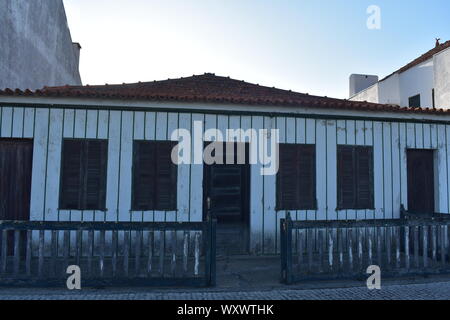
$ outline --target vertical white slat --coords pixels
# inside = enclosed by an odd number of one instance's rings
[[[355,144],[359,146],[363,146],[366,145],[365,138],[365,122],[360,120],[359,121],[355,121]]]
[[[280,224],[280,220],[285,218],[288,212],[284,210],[279,211],[275,210],[275,225],[273,231],[275,234],[275,238],[276,252],[280,252],[280,233],[279,228]],[[279,131],[279,140],[280,144],[283,143],[287,143],[287,132],[289,128],[287,126],[287,118],[283,117],[276,117],[275,120],[276,127]],[[272,180],[274,191],[274,196],[272,206],[276,208],[276,174]],[[294,211],[289,211],[292,217]]]
[[[337,150],[337,121],[328,120],[326,123],[326,140],[327,144],[326,146],[327,150],[326,157],[327,172],[326,181],[327,195],[326,199],[327,203],[326,205],[327,209],[327,220],[335,220],[342,219],[343,215],[336,210],[337,206],[337,199],[336,195],[337,191],[337,156],[336,158]]]
[[[393,184],[392,183],[393,188],[392,193],[393,191],[393,207],[394,209],[392,217],[396,219],[400,218],[401,194],[400,169],[400,147],[399,149],[400,142],[400,138],[399,127],[398,123],[392,123],[392,133],[391,137],[392,141],[392,151],[391,149],[392,157],[392,175],[391,177]]]
[[[204,130],[209,132],[208,137],[205,137],[205,141],[217,141],[218,129],[218,116],[216,115],[210,114],[206,114],[205,117],[205,126]],[[222,135],[221,131],[219,135]],[[212,137],[209,136],[212,135]]]
[[[188,163],[182,163],[178,165],[177,199],[178,213],[177,217],[178,221],[185,222],[189,220],[189,216],[190,204],[189,200],[190,192],[190,170],[191,168],[188,160]],[[191,127],[191,115],[186,113],[179,114],[179,128],[187,130],[192,134]],[[189,149],[186,153],[190,153],[191,149]],[[183,143],[185,142],[179,141]],[[189,140],[192,141],[192,139]]]
[[[62,123],[63,113],[63,109],[51,109],[50,116],[49,139],[47,161],[47,170],[45,204],[46,220],[51,221],[58,221],[59,194],[60,173],[61,159]]]
[[[109,130],[108,153],[107,180],[106,206],[108,210],[106,214],[106,221],[117,221],[118,217],[118,212],[117,203],[118,199],[119,171],[120,139],[121,135],[121,111],[110,111],[109,120]]]
[[[225,142],[227,137],[226,134],[226,129],[228,128],[229,116],[225,115],[218,115],[217,118],[217,128],[218,130],[221,134],[224,140]]]
[[[383,122],[383,175],[383,196],[384,218],[388,219],[393,217],[393,205],[392,166],[392,152],[391,145],[392,141],[391,138],[391,123],[387,122]]]
[[[228,129],[233,129],[235,130],[240,128],[241,124],[240,125],[241,119],[240,121],[240,116],[230,116],[229,119],[229,124]],[[227,141],[232,142],[239,142],[240,140],[238,136],[238,138],[232,137],[229,134],[228,137],[226,139]]]
[[[134,114],[134,140],[144,140],[145,132],[145,112],[140,112],[136,111]]]
[[[75,128],[74,137],[77,138],[85,138],[86,136],[86,128],[87,122],[86,124],[87,118],[87,110],[76,109],[75,112]]]
[[[24,131],[23,129],[24,137],[25,138],[31,138],[33,137],[34,125],[34,108],[25,108]]]
[[[156,114],[155,131],[154,135],[156,141],[165,141],[167,136],[168,124],[168,113],[166,112],[157,112]],[[159,210],[154,212],[154,217],[155,221],[161,222],[166,221],[166,217],[167,215],[165,211],[164,211]]]
[[[156,138],[156,112],[145,112],[144,117],[145,126],[144,133],[144,139],[147,140],[155,140]]]
[[[132,146],[133,124],[133,112],[123,112],[122,115],[121,141],[120,148],[120,174],[119,197],[119,221],[131,221],[131,215],[130,211],[131,207],[131,180],[132,172],[131,174],[132,166]]]
[[[266,175],[263,177],[264,181],[264,210],[263,208],[264,216],[264,247],[265,253],[272,254],[276,252],[276,233],[275,228],[277,228],[277,218],[275,210],[276,194],[276,175]],[[264,128],[268,130],[276,128],[276,118],[264,117]],[[266,140],[265,146],[267,146],[267,151],[264,152],[264,154],[271,154],[272,150],[271,150],[269,141],[270,140]],[[261,140],[260,143],[264,143]],[[267,137],[263,138],[267,139]]]
[[[316,146],[316,169],[317,207],[318,207],[317,214],[317,220],[327,220],[327,166],[326,160],[328,155],[327,150],[326,138],[327,132],[327,120],[317,120],[316,133],[317,137]]]
[[[75,114],[75,110],[73,109],[65,109],[63,113],[64,115],[64,133],[63,131],[64,138],[74,138],[74,126],[75,122],[74,120]]]
[[[382,128],[383,124],[380,122],[374,122],[374,145],[373,149],[374,163],[374,193],[375,215],[376,219],[384,219],[384,211],[383,178],[384,174],[383,169],[383,154],[382,149],[383,139]]]
[[[305,144],[307,143],[306,138],[306,119],[302,118],[297,118],[295,119],[296,131],[296,143],[301,144]],[[297,210],[296,217],[297,220],[306,220],[307,218],[307,214],[308,210]]]
[[[30,214],[30,220],[34,221],[36,220],[40,221],[44,220],[44,201],[45,191],[43,187],[45,183],[47,152],[48,121],[49,115],[49,109],[44,109],[40,108],[36,110],[33,150],[33,159],[32,182],[31,191]]]
[[[203,217],[203,162],[200,164],[191,164],[191,177],[190,200],[191,205],[190,210],[190,221],[202,221]],[[202,123],[203,128],[201,133],[203,137],[204,132],[205,122],[204,115],[200,114],[192,114],[192,129],[194,126],[194,122],[199,121]],[[193,162],[194,156],[195,149],[194,143],[191,144],[192,150],[191,154]],[[201,145],[201,150],[203,153],[203,145]],[[195,130],[193,129],[192,132]]]
[[[12,137],[15,138],[22,138],[23,129],[24,125],[24,110],[26,110],[22,107],[15,107],[13,108],[14,114],[12,126]]]
[[[319,122],[314,119],[306,119],[306,128],[305,132],[306,138],[306,143],[308,144],[312,144],[316,145],[316,159],[318,156],[318,151],[316,141],[316,122]],[[306,220],[316,220],[317,212],[317,210],[307,210],[306,213]],[[320,191],[320,190],[318,186],[317,173],[317,169],[316,171],[316,193],[317,195]],[[316,167],[317,165],[317,159],[316,161]]]
[[[110,111],[106,110],[99,110],[98,115],[98,120],[97,137],[100,139],[107,139],[108,137],[108,131],[109,125],[108,127],[108,122]]]
[[[1,110],[2,113],[1,116],[0,137],[8,138],[11,137],[12,126],[13,118],[13,108],[11,107],[2,107]]]
[[[400,151],[399,159],[400,173],[399,177],[400,181],[401,204],[407,209],[407,160],[406,156],[407,140],[407,125],[404,123],[399,123],[399,153]]]
[[[438,125],[436,124],[429,124],[430,128],[430,148],[433,149],[437,149],[438,147]]]
[[[97,138],[97,127],[98,115],[98,111],[96,110],[87,110],[87,115],[86,134],[86,138],[90,139],[94,139]]]
[[[373,130],[373,121],[364,121],[364,143],[366,146],[370,146],[373,148],[374,141]],[[368,209],[366,210],[365,211],[365,219],[373,219],[375,216],[375,210],[373,209]]]
[[[306,119],[302,118],[296,118],[297,134],[297,138],[296,136],[297,142],[297,143],[304,144],[306,143]]]
[[[448,201],[448,188],[447,179],[448,175],[447,160],[447,155],[445,125],[437,125],[437,147],[436,156],[437,158],[435,172],[435,180],[435,187],[437,198],[437,202],[436,211],[438,212],[445,213],[449,212]]]
[[[265,215],[263,202],[264,192],[264,178],[261,174],[261,170],[262,166],[258,156],[256,163],[252,164],[251,167],[250,177],[251,182],[250,205],[250,218],[251,240],[250,247],[253,253],[261,254],[266,252],[264,246],[264,219]],[[264,118],[260,116],[253,116],[251,120],[253,128],[258,131],[264,127]],[[261,145],[258,140],[252,142],[252,144],[256,144],[259,149]]]
[[[346,120],[346,129],[347,127],[346,134],[346,141],[348,145],[356,145],[357,143],[356,125],[356,121],[352,120]],[[349,219],[356,219],[358,215],[358,210],[349,209],[347,210],[346,211],[346,218]]]
[[[420,123],[416,123],[414,124],[415,136],[415,141],[416,147],[420,149],[423,148],[429,148],[430,136],[429,126],[425,124]]]
[[[406,147],[409,148],[416,148],[416,135],[415,124],[413,123],[406,123],[406,138],[407,136]]]
[[[173,113],[168,113],[167,125],[167,129],[165,137],[165,140],[171,140],[172,132],[174,132],[178,127],[178,115],[179,114],[171,112]],[[165,214],[165,221],[170,222],[172,222],[177,221],[178,217],[177,211],[176,210],[174,211],[167,211]],[[179,205],[177,201],[177,210]],[[176,232],[175,235],[173,236],[176,236]]]

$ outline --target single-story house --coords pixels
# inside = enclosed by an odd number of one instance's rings
[[[233,253],[272,254],[280,252],[279,221],[288,213],[297,220],[399,219],[401,204],[410,212],[431,212],[450,213],[449,173],[450,110],[403,107],[322,97],[262,86],[207,73],[185,78],[117,85],[48,87],[38,91],[0,90],[0,220],[71,221],[203,221],[209,210],[218,220],[218,245]],[[247,151],[245,161],[221,164],[199,162],[198,142],[189,143],[188,162],[174,163],[172,156],[178,135],[188,132],[201,137],[201,149],[209,147],[208,142],[218,140],[217,130],[224,138],[230,138],[226,129],[241,129],[240,136],[227,140]],[[269,141],[275,136],[278,140],[278,171],[264,174],[262,169],[268,165],[275,149]],[[249,161],[255,136],[247,135],[249,128],[263,133],[257,136],[259,149],[256,161]],[[228,147],[215,155],[228,157]]]

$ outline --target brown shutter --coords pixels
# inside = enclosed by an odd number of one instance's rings
[[[341,209],[346,209],[355,208],[356,204],[356,185],[354,167],[354,147],[350,146],[338,146],[337,153],[338,151],[338,175],[337,179],[338,189],[338,207]]]
[[[356,194],[357,199],[356,208],[361,209],[372,209],[374,205],[373,202],[373,164],[372,147],[358,147],[355,152],[356,158],[356,178],[357,186],[356,184],[357,196]]]
[[[300,145],[297,152],[298,158],[298,175],[297,180],[299,184],[299,205],[297,209],[301,210],[309,210],[316,209],[316,174],[315,151],[315,145]]]
[[[132,198],[133,210],[150,210],[154,209],[155,189],[156,152],[155,143],[151,141],[134,141],[133,164],[133,187]]]
[[[277,210],[311,210],[316,208],[316,188],[315,155],[315,145],[279,144],[279,170],[277,174]]]
[[[60,196],[60,209],[77,209],[81,207],[82,185],[82,169],[83,147],[83,142],[80,140],[65,139],[63,143],[62,168]]]
[[[171,155],[172,149],[175,145],[175,143],[168,141],[161,141],[156,143],[156,189],[155,210],[176,210],[177,182],[177,166],[172,162]]]
[[[87,140],[85,143],[84,181],[85,185],[84,194],[84,202],[83,209],[90,210],[104,210],[105,208],[106,189],[107,147],[107,142],[103,140]]]
[[[298,175],[298,169],[299,165],[298,160],[298,154],[296,146],[292,144],[279,144],[279,169],[277,175],[277,210],[296,210],[298,207],[299,182]]]

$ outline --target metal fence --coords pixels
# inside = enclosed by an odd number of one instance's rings
[[[215,286],[216,269],[215,248],[216,220],[210,219],[205,222],[55,222],[0,221],[0,285],[9,286],[13,285],[66,286],[67,266],[76,265],[80,267],[82,286],[109,286],[116,285],[139,286]]]
[[[336,221],[292,221],[289,215],[286,219],[282,219],[280,225],[281,247],[281,260],[282,282],[287,284],[310,279],[330,279],[367,277],[366,270],[369,265],[380,265],[382,276],[395,276],[413,274],[450,273],[450,245],[449,232],[450,220],[449,216],[437,215],[433,217],[423,217],[419,219],[370,220]]]

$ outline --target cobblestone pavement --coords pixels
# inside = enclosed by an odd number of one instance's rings
[[[0,300],[119,300],[343,300],[450,300],[450,282],[441,282],[414,284],[387,285],[378,290],[371,291],[364,287],[339,288],[327,289],[283,289],[243,291],[219,291],[194,289],[190,291],[186,289],[152,291],[143,289],[119,289],[115,290],[107,289],[86,289],[77,292],[58,289],[49,290],[33,289],[0,289]]]

